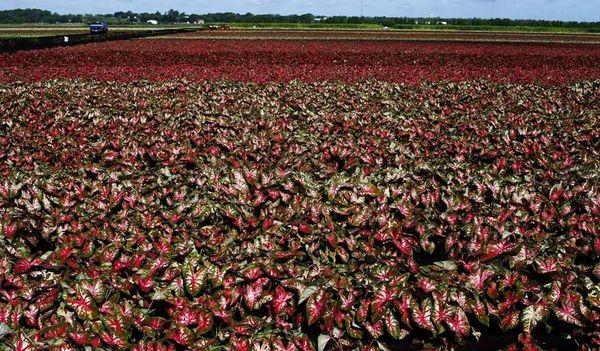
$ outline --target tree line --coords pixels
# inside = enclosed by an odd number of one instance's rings
[[[187,14],[173,9],[166,12],[144,13],[127,12],[121,11],[110,14],[60,14],[38,9],[15,9],[0,11],[0,23],[8,24],[45,23],[53,24],[62,23],[88,23],[102,21],[123,24],[145,23],[149,20],[155,20],[164,23],[194,23],[198,21],[225,23],[299,23],[354,24],[373,24],[391,27],[396,27],[404,25],[427,24],[433,25],[442,24],[464,26],[508,26],[576,28],[600,28],[600,22],[579,22],[571,21],[504,19],[498,18],[492,19],[470,18],[429,18],[395,17],[326,16],[316,16],[312,14],[292,15],[258,14],[248,13],[244,14],[230,13]]]

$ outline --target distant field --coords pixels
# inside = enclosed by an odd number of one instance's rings
[[[479,31],[525,32],[582,33],[600,33],[600,29],[596,28],[572,28],[550,27],[505,26],[478,25],[438,25],[416,24],[401,24],[390,27],[396,29],[429,30],[447,30],[452,31],[456,30]],[[308,24],[302,23],[228,23],[235,28],[250,28],[254,27],[258,28],[299,29],[383,29],[385,25],[373,24],[339,24],[317,23]]]
[[[259,39],[318,40],[405,40],[428,41],[472,41],[495,42],[531,42],[554,43],[583,43],[600,44],[600,35],[593,34],[541,33],[513,32],[477,32],[469,31],[395,30],[334,30],[312,29],[260,29],[240,29],[207,31],[188,33],[162,37],[164,39],[184,38],[191,39],[242,39],[255,40]]]
[[[164,40],[191,40],[195,39],[208,40],[302,40],[358,41],[429,41],[452,42],[527,43],[552,43],[575,44],[589,44],[600,45],[600,34],[588,33],[571,33],[488,31],[458,30],[426,30],[404,29],[381,29],[331,28],[236,28],[225,30],[202,30],[181,34],[172,34],[159,37]],[[0,39],[13,38],[26,38],[67,35],[84,34],[88,33],[88,28],[80,25],[64,25],[58,26],[42,25],[32,26],[8,26],[0,27]],[[195,25],[182,26],[162,25],[158,26],[137,25],[133,26],[111,26],[111,33],[148,30],[160,30],[178,28],[206,28]]]
[[[404,38],[388,37],[387,33],[405,33],[420,32],[414,39],[446,39],[441,33],[452,33],[444,35],[453,36],[458,33],[471,33],[471,37],[463,37],[463,39],[479,40],[481,35],[486,35],[485,39],[489,39],[486,33],[493,33],[497,36],[502,35],[509,35],[508,39],[514,39],[513,36],[519,36],[516,40],[531,41],[526,38],[521,38],[522,34],[534,35],[533,41],[539,41],[537,32],[551,36],[547,38],[541,38],[542,41],[565,40],[565,37],[552,37],[564,34],[576,35],[581,34],[592,35],[593,40],[597,40],[600,30],[591,28],[522,27],[485,26],[423,25],[395,25],[392,29],[376,24],[337,24],[315,23],[311,24],[297,23],[231,23],[225,24],[237,29],[268,30],[273,31],[290,30],[309,31],[311,35],[297,36],[302,39],[309,39],[315,36],[327,37],[321,34],[312,35],[317,32],[344,31],[358,32],[365,31],[372,31],[383,34],[376,35],[369,39],[408,39]],[[0,39],[5,38],[36,37],[71,34],[87,33],[87,26],[80,24],[0,24]],[[149,26],[145,24],[134,24],[130,25],[117,25],[111,26],[111,31],[123,31],[157,29],[169,29],[182,27],[189,28],[203,28],[203,26],[188,24],[162,24],[158,26]],[[287,31],[274,34],[268,33],[258,38],[267,39],[267,34],[271,37],[282,38],[292,37]],[[245,32],[236,32],[235,37],[244,36]],[[348,39],[356,39],[358,35],[348,35]],[[224,32],[220,31],[216,36],[225,36]],[[253,40],[256,33],[261,32],[253,32],[250,36]],[[222,25],[222,23],[211,23],[206,25]],[[578,36],[577,41],[582,41]]]

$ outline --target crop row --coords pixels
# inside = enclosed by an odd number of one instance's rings
[[[294,39],[303,38],[337,40],[432,40],[469,41],[516,42],[565,42],[572,43],[583,42],[600,44],[600,35],[588,34],[542,33],[507,32],[491,32],[428,30],[423,31],[411,30],[322,30],[308,29],[302,30],[296,29],[292,30],[270,29],[235,29],[231,30],[203,31],[175,35],[171,38],[192,38],[196,37],[215,38],[243,38]]]
[[[389,82],[403,82],[414,83],[443,80],[460,81],[485,79],[489,81],[521,83],[534,82],[553,84],[600,79],[600,45],[445,43],[393,42],[372,42],[328,41],[292,41],[260,40],[252,41],[230,40],[225,41],[203,40],[138,40],[93,44],[74,47],[0,54],[0,82],[39,81],[59,78],[126,82],[140,80],[162,81],[183,78],[194,81],[224,80],[263,82],[299,79],[310,81],[334,80],[351,81],[374,79]]]
[[[485,83],[445,83],[408,86],[378,82],[265,84],[217,83],[111,83],[57,81],[0,85],[0,207],[0,342],[35,349],[73,350],[88,347],[147,350],[200,349],[214,344],[238,350],[311,350],[319,347],[372,350],[387,346],[409,348],[465,346],[492,336],[507,336],[493,346],[591,348],[600,346],[600,227],[599,148],[600,83],[553,87]]]

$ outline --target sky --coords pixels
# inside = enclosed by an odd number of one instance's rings
[[[33,0],[0,0],[0,9],[27,8],[39,8],[61,13],[112,13],[118,11],[150,12],[167,11],[171,8],[188,13],[230,12],[264,14],[296,14],[311,13],[317,15],[361,15],[361,0],[223,0],[219,1],[211,0]],[[432,15],[438,17],[455,17],[468,18],[472,17],[491,18],[536,19],[590,21],[600,21],[600,0],[364,0],[363,11],[365,16],[412,17],[427,17]]]

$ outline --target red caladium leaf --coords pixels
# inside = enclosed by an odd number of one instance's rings
[[[596,264],[593,270],[593,274],[597,277],[596,278],[600,279],[600,263]]]
[[[505,241],[495,242],[490,244],[486,247],[485,251],[481,258],[482,262],[486,262],[491,260],[495,258],[500,255],[504,254],[513,250],[516,248],[516,245]]]
[[[102,341],[103,342],[108,345],[115,348],[119,348],[121,349],[126,347],[127,346],[127,342],[124,338],[119,335],[106,331],[102,330],[99,334]]]
[[[294,342],[297,347],[302,351],[313,351],[315,350],[310,340],[307,335],[301,335],[303,336],[294,339]]]
[[[358,339],[362,339],[364,334],[360,326],[356,324],[351,320],[346,320],[346,331],[351,338]]]
[[[556,272],[558,269],[558,263],[555,257],[548,257],[544,259],[536,259],[536,262],[539,269],[537,270],[541,273],[549,273]]]
[[[203,335],[207,333],[212,329],[213,323],[213,314],[208,311],[200,311],[198,314],[198,325],[196,329],[195,330],[196,335]]]
[[[321,318],[325,312],[326,306],[328,299],[328,293],[327,295],[323,289],[319,290],[309,298],[306,304],[306,316],[308,325],[311,325]]]
[[[91,339],[89,335],[86,332],[82,331],[74,331],[69,333],[69,337],[76,343],[80,345],[88,345],[91,343]]]
[[[489,270],[484,270],[480,268],[479,270],[478,270],[469,277],[469,281],[472,287],[478,291],[479,292],[483,292],[485,285],[486,280],[493,276],[494,275],[493,271]]]
[[[500,325],[503,331],[507,331],[513,329],[518,326],[519,322],[519,318],[520,314],[519,311],[514,311],[510,312],[506,312],[508,313],[502,317],[501,316]]]
[[[456,308],[452,317],[448,322],[448,325],[450,328],[456,335],[460,340],[470,335],[470,325],[466,315],[461,308]]]
[[[277,286],[275,290],[274,296],[272,302],[275,314],[279,314],[283,312],[288,304],[288,300],[289,301],[292,299],[293,295],[292,293],[286,291],[283,287],[279,286]]]
[[[372,324],[370,323],[366,323],[364,324],[365,328],[374,339],[378,339],[382,337],[384,334],[384,325],[380,319],[378,322]]]
[[[385,326],[387,331],[389,335],[398,340],[405,338],[409,333],[409,332],[401,327],[399,322],[391,311],[389,311],[384,315]]]
[[[13,269],[14,273],[19,274],[27,273],[28,272],[34,267],[37,265],[41,264],[41,260],[39,259],[35,259],[27,258],[19,261],[14,265]]]
[[[360,227],[364,225],[372,215],[371,210],[367,207],[363,207],[358,210],[356,214],[352,216],[350,220],[350,224],[356,227]]]
[[[232,350],[237,351],[250,351],[251,347],[251,344],[249,340],[245,338],[232,337],[230,340],[231,348]]]
[[[484,303],[478,298],[474,298],[474,299],[470,301],[470,304],[471,310],[475,315],[478,321],[482,324],[488,327],[489,327],[489,317],[487,309]]]
[[[97,303],[102,303],[106,294],[107,290],[105,285],[101,279],[96,279],[96,280],[89,282],[85,282],[84,281],[83,286],[85,289],[93,298]]]
[[[50,326],[44,330],[44,337],[48,340],[56,338],[62,338],[66,336],[68,328],[68,325],[65,323],[61,323],[56,325]]]
[[[410,309],[414,306],[415,302],[411,294],[407,292],[403,292],[401,296],[399,301],[397,300],[394,302],[396,309],[401,315],[401,320],[404,324],[406,326],[410,328]]]
[[[77,297],[67,300],[67,306],[71,308],[76,312],[78,317],[83,320],[90,320],[95,314],[97,308],[94,303],[92,298],[89,294],[80,293]]]
[[[375,295],[372,300],[370,306],[371,307],[372,319],[374,321],[378,321],[385,312],[385,307],[387,303],[394,299],[396,293],[392,289],[387,286],[383,286]]]
[[[131,326],[131,320],[121,314],[121,313],[117,312],[112,316],[103,320],[104,324],[112,332],[120,337],[125,337],[129,334]]]
[[[447,296],[446,292],[441,293],[433,292],[433,301],[432,320],[437,329],[440,334],[445,331],[444,327],[442,323],[443,322],[451,318],[451,309],[446,305]]]
[[[16,342],[14,346],[14,350],[17,351],[30,351],[34,350],[34,346],[32,343],[30,338],[21,332],[20,332],[16,334]]]
[[[558,319],[564,322],[576,325],[582,327],[585,325],[580,319],[579,314],[573,302],[566,299],[562,301],[560,306],[553,309]]]
[[[412,316],[414,321],[420,328],[428,330],[435,334],[436,334],[436,329],[431,319],[432,315],[433,305],[432,301],[428,298],[422,302],[420,308],[416,303],[412,309]]]
[[[244,293],[244,300],[247,306],[253,309],[257,309],[261,306],[264,301],[262,301],[265,290],[265,286],[268,282],[268,278],[260,278],[250,284],[245,286]]]
[[[179,326],[169,332],[166,337],[170,340],[173,340],[176,344],[184,346],[191,346],[195,338],[194,334],[187,327]]]
[[[199,295],[204,287],[206,282],[207,272],[204,267],[199,267],[197,260],[185,261],[182,267],[182,276],[185,288],[188,294],[194,297]]]

